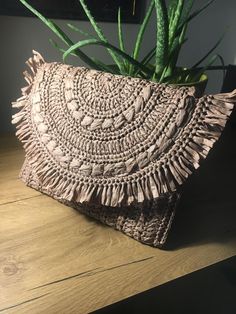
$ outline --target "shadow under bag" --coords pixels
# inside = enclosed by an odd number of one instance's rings
[[[27,185],[87,214],[143,243],[160,248],[165,243],[180,195],[180,188],[192,172],[199,167],[199,163],[205,158],[222,131],[236,101],[236,90],[226,94],[208,95],[196,99],[194,87],[176,87],[152,82],[141,79],[101,72],[81,67],[74,67],[56,62],[46,63],[40,54],[33,51],[34,56],[27,61],[32,73],[23,72],[28,85],[22,89],[22,97],[13,103],[13,107],[19,108],[19,112],[13,115],[12,123],[18,125],[16,135],[23,144],[26,154],[20,177]]]

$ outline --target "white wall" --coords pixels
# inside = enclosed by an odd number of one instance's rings
[[[31,55],[32,48],[39,51],[47,61],[61,61],[61,54],[49,43],[48,38],[55,38],[51,32],[36,18],[14,17],[0,16],[1,43],[0,56],[0,67],[1,71],[0,80],[0,132],[9,132],[13,129],[10,123],[11,118],[11,107],[10,102],[20,96],[20,88],[26,84],[22,77],[22,73],[26,67],[24,63]],[[189,40],[186,44],[180,56],[180,60],[179,65],[189,66],[197,61],[217,40],[227,26],[230,27],[221,46],[217,51],[224,57],[226,65],[227,64],[236,62],[236,35],[235,37],[236,23],[235,15],[236,9],[236,0],[218,0],[214,5],[192,22],[189,28],[188,35]],[[155,19],[153,18],[147,31],[144,47],[142,55],[154,46],[155,34]],[[219,91],[222,81],[222,74],[217,71],[209,75],[210,79],[208,85],[207,92],[211,93]],[[124,26],[126,39],[126,45],[129,52],[131,50],[138,26],[128,24]],[[116,43],[117,34],[116,25],[111,23],[101,23],[100,25],[109,39],[114,43]],[[97,47],[84,49],[90,56],[94,56],[108,62],[110,60],[104,49]],[[88,22],[80,22],[80,27],[87,31],[92,31]],[[67,61],[78,65],[83,64],[72,57]],[[56,21],[59,25],[66,29],[66,21]],[[205,0],[196,0],[197,6],[207,2]],[[73,34],[74,41],[77,38],[78,34]],[[69,21],[77,24],[78,22]]]

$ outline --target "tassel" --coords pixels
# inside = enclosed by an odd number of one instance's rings
[[[57,176],[53,179],[52,180],[50,183],[49,187],[52,189],[53,189],[57,188],[58,184],[58,183],[60,180],[60,176]]]
[[[24,117],[25,116],[24,112],[22,112],[24,113],[20,112],[18,113],[17,113],[13,115],[12,124],[16,124],[20,122]]]
[[[98,185],[96,192],[95,198],[100,202],[98,203],[101,203],[101,199],[102,187],[101,185]]]
[[[145,199],[149,200],[150,199],[152,198],[151,191],[149,185],[149,180],[148,178],[151,174],[149,176],[145,176],[141,181],[141,183],[140,181],[141,185],[144,195]]]
[[[164,176],[162,171],[163,171],[162,165],[159,170],[158,168],[158,176],[160,181],[160,185],[161,193],[166,193],[168,190],[167,184]]]
[[[33,76],[32,78],[31,73],[30,75],[28,71],[24,71],[23,74],[24,78],[29,85],[32,83],[33,79]]]
[[[174,159],[173,161],[173,165],[176,170],[182,179],[183,182],[188,176],[188,172],[185,171],[184,168],[183,169],[179,163],[178,164],[178,159]]]
[[[136,183],[138,182],[135,181],[133,181],[131,182],[133,195],[134,197],[134,201],[138,201],[138,191]]]
[[[225,119],[215,118],[216,119],[207,116],[204,120],[205,123],[212,125],[217,125],[221,127],[222,128],[224,127],[226,123],[226,119],[224,118]]]
[[[78,198],[80,203],[84,203],[86,199],[86,194],[87,188],[88,188],[86,184],[83,184],[81,188],[81,190],[77,197],[77,200]]]
[[[158,170],[152,173],[153,177],[154,180],[158,191],[158,195],[161,195],[162,191],[161,187],[161,183],[158,176]]]
[[[113,185],[112,190],[112,194],[111,199],[110,206],[115,207],[117,206],[120,194],[120,185]]]
[[[93,194],[95,189],[95,186],[91,185],[84,185],[83,187],[83,191],[81,193],[81,197],[80,201],[81,203],[88,202],[89,202],[92,197]]]
[[[137,201],[140,203],[142,203],[144,200],[145,199],[143,191],[141,185],[139,181],[136,182],[137,188]]]
[[[101,198],[101,204],[105,204],[106,200],[106,197],[107,187],[105,184],[102,189]]]
[[[127,194],[128,198],[127,200],[127,204],[130,205],[134,202],[134,196],[132,188],[132,186],[131,182],[128,182],[127,185]]]
[[[169,168],[170,167],[168,167],[165,165],[163,165],[163,167],[165,175],[166,181],[168,185],[169,191],[175,191],[176,189],[175,183],[173,179],[173,177]]]
[[[175,168],[174,165],[172,165],[171,161],[169,164],[169,168],[174,178],[177,182],[180,186],[181,185],[183,181],[181,177]]]
[[[123,182],[122,181],[120,191],[119,192],[118,205],[121,205],[125,197],[125,183]]]
[[[25,99],[24,101],[20,101],[12,102],[12,107],[14,108],[18,108],[25,107],[26,103]]]
[[[229,101],[233,103],[236,102],[236,90],[235,88],[232,92],[228,93],[223,93],[217,94],[213,96],[215,98],[213,99],[220,100],[225,101],[223,102]]]
[[[160,195],[156,184],[151,174],[150,174],[148,178],[149,179],[149,183],[150,189],[152,193],[152,195],[154,199],[159,197],[159,195]]]
[[[188,174],[189,176],[192,172],[191,170],[188,166],[187,167],[185,163],[186,162],[189,166],[189,163],[187,163],[185,158],[184,157],[180,155],[178,159],[179,162],[183,170],[184,169]],[[185,160],[185,162],[183,161]]]
[[[109,184],[106,191],[106,199],[104,205],[109,206],[110,206],[111,202],[112,192],[112,186],[113,185]]]
[[[75,191],[74,201],[76,202],[80,202],[80,198],[83,185],[83,183],[81,182],[77,184]]]

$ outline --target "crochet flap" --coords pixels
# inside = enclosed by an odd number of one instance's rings
[[[205,96],[199,99],[195,98],[195,89],[187,87],[178,88],[168,85],[156,83],[136,78],[120,76],[79,67],[74,67],[59,63],[46,63],[38,52],[34,51],[34,55],[27,62],[33,73],[23,72],[28,86],[22,89],[22,96],[12,106],[22,109],[13,116],[13,123],[17,124],[17,136],[23,144],[28,162],[38,178],[42,186],[61,199],[78,202],[92,202],[112,207],[130,205],[134,202],[140,203],[157,198],[163,194],[174,192],[199,165],[200,161],[206,157],[214,142],[218,139],[236,100],[236,92]]]

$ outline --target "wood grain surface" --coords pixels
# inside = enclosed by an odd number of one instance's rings
[[[64,313],[87,313],[174,279],[232,256],[236,254],[236,226],[235,177],[236,171],[235,160],[236,154],[233,145],[233,134],[227,136],[229,144],[221,147],[220,143],[208,160],[189,181],[185,189],[166,248],[162,250],[143,245],[121,233],[99,223],[60,203],[25,186],[17,177],[25,155],[19,144],[13,136],[1,137],[0,142],[0,296],[0,313]]]

